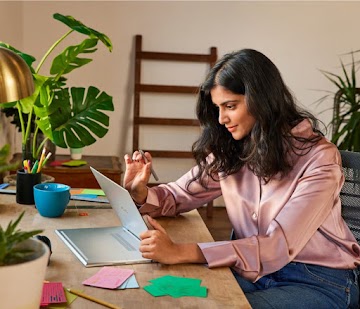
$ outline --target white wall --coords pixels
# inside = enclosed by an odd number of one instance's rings
[[[360,21],[359,17],[360,3],[340,1],[324,2],[307,2],[293,1],[287,2],[227,1],[161,1],[157,2],[149,1],[57,1],[22,1],[22,20],[18,18],[20,6],[0,1],[0,17],[7,17],[6,23],[0,18],[1,34],[0,40],[7,40],[24,47],[24,51],[40,58],[50,45],[66,31],[67,27],[52,18],[52,14],[56,12],[73,16],[93,28],[108,35],[113,40],[114,50],[111,54],[100,44],[98,52],[93,55],[94,62],[69,75],[72,84],[82,86],[93,85],[105,91],[114,97],[115,112],[111,114],[110,132],[102,139],[85,149],[85,153],[99,155],[117,155],[121,157],[131,150],[132,125],[133,59],[134,35],[143,34],[143,47],[149,50],[159,50],[206,53],[210,46],[216,46],[220,56],[227,52],[243,48],[252,48],[260,50],[273,60],[282,73],[285,80],[300,102],[317,114],[326,124],[330,121],[331,112],[320,114],[327,106],[316,107],[313,103],[325,93],[314,90],[335,90],[317,69],[322,69],[334,71],[338,70],[338,55],[360,48]],[[189,79],[198,71],[190,66],[171,77]],[[68,153],[68,150],[58,149],[59,153]],[[19,22],[22,23],[22,32],[18,31]],[[174,174],[165,178],[172,179],[178,175]],[[188,108],[191,117],[193,108]],[[329,100],[328,108],[333,104]]]

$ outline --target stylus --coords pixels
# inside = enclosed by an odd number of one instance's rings
[[[153,168],[151,166],[151,173],[157,182],[159,179]],[[148,161],[143,150],[139,150],[139,151],[143,158],[146,164],[147,162],[148,164]]]

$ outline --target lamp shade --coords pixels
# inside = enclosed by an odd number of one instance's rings
[[[29,67],[25,61],[19,56],[11,50],[1,47],[0,48],[0,103],[13,102],[29,96],[33,94],[34,90],[34,86],[33,77]]]

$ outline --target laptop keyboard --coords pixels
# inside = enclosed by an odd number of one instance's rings
[[[121,244],[129,251],[136,251],[137,249],[135,248],[124,238],[123,237],[120,233],[111,233],[112,236]]]

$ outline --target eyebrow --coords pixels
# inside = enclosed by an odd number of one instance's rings
[[[218,106],[219,105],[223,105],[231,103],[238,103],[241,101],[237,100],[229,100],[224,102],[223,102],[219,104],[217,104],[213,102],[214,105]]]

